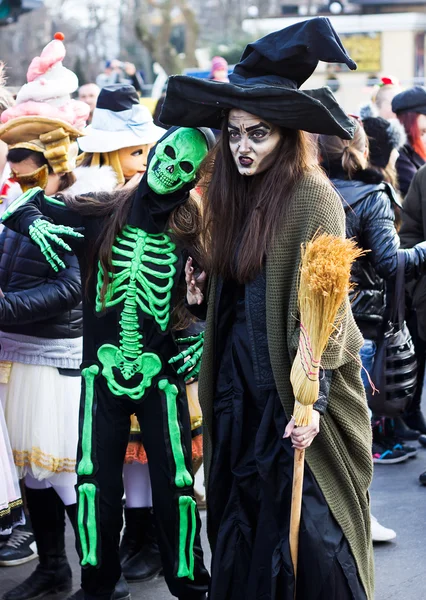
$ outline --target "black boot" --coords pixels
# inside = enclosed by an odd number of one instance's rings
[[[115,587],[111,600],[130,600],[131,597],[128,585],[122,574]],[[73,504],[65,507],[66,511],[74,530],[76,536],[78,535],[77,528],[77,505]],[[67,600],[84,600],[84,593],[81,589]],[[99,600],[103,600],[100,597]]]
[[[122,573],[120,578],[115,587],[114,593],[111,600],[130,600],[131,597],[129,587],[125,578]]]
[[[409,441],[413,441],[417,440],[420,434],[420,430],[412,429],[407,425],[406,419],[405,422],[402,418],[398,417],[398,418],[394,419],[395,425],[395,432],[398,438]]]
[[[116,585],[115,590],[112,596],[96,596],[97,600],[130,600],[131,598],[129,588],[126,581],[122,574],[119,580]],[[75,593],[66,600],[85,600],[86,597],[83,590],[81,589]]]
[[[65,552],[65,513],[63,505],[60,499],[52,488],[41,490],[26,488],[27,502],[39,556],[39,563],[35,570],[25,581],[15,588],[4,594],[3,600],[35,600],[52,593],[70,591],[72,587],[72,576]]]
[[[422,434],[426,434],[426,421],[422,412],[420,408],[419,409],[407,413],[404,417],[405,424],[410,428],[418,431]]]
[[[71,504],[73,505],[69,505],[65,506],[65,510],[72,526],[74,531],[75,536],[77,536],[77,504]]]
[[[122,541],[120,547],[120,559],[124,576],[127,581],[135,582],[138,581],[149,581],[161,573],[162,569],[161,559],[158,546],[152,508],[134,508],[132,509],[125,509],[125,521],[126,525]]]

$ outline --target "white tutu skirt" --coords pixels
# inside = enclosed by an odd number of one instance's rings
[[[23,504],[20,495],[20,490],[16,470],[14,463],[2,407],[0,403],[0,534],[6,534],[10,533],[13,527],[24,523],[25,521],[23,510]]]
[[[81,378],[61,375],[56,367],[32,365],[13,363],[8,384],[0,384],[0,396],[5,407],[5,416],[15,464],[20,479],[28,473],[38,480],[48,479],[53,484],[64,486],[76,484],[75,472],[78,435],[78,427]]]

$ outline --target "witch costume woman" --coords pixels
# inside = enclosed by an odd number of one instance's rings
[[[178,287],[184,264],[184,234],[179,235],[178,223],[187,223],[198,209],[188,197],[200,164],[214,143],[214,135],[207,129],[171,128],[150,153],[147,171],[136,191],[95,197],[46,196],[40,188],[31,190],[14,202],[2,217],[6,225],[30,237],[40,248],[54,270],[65,267],[60,253],[71,248],[78,258],[85,292],[83,296],[84,327],[79,449],[77,459],[78,528],[82,573],[82,588],[76,597],[110,600],[120,576],[119,543],[122,524],[122,469],[129,433],[130,415],[136,413],[149,463],[158,538],[165,578],[172,594],[183,600],[204,600],[210,577],[204,566],[199,536],[200,522],[194,497],[191,461],[191,429],[183,380],[169,361],[180,352],[172,327]],[[70,247],[61,239],[64,234],[70,241]]]
[[[291,417],[294,400],[289,374],[297,349],[300,329],[297,302],[301,247],[320,231],[344,238],[345,222],[341,200],[319,170],[311,155],[305,131],[352,138],[353,126],[328,89],[299,91],[321,60],[356,67],[343,48],[328,19],[316,18],[271,34],[248,46],[227,84],[180,76],[170,78],[160,120],[166,124],[222,128],[222,138],[207,160],[202,178],[206,285],[190,257],[186,267],[188,289],[187,300],[195,315],[207,317],[199,385],[204,422],[204,452],[207,481],[208,535],[212,550],[212,576],[209,600],[340,600],[372,600],[374,584],[368,490],[372,475],[370,424],[357,356],[363,341],[349,307],[322,358],[323,373],[313,426],[296,428]],[[289,528],[294,444],[296,448],[307,448],[296,587],[289,549]]]

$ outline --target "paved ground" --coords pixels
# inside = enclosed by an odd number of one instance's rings
[[[425,570],[426,560],[426,487],[420,487],[417,480],[419,473],[426,470],[426,449],[419,448],[418,457],[400,465],[377,466],[372,489],[372,501],[373,513],[383,524],[396,530],[398,535],[395,542],[375,547],[376,571],[376,600],[426,600]],[[146,584],[136,584],[131,586],[133,600],[166,600],[171,598],[162,578]],[[35,568],[35,560],[20,567],[10,568],[0,568],[0,595],[20,583]],[[67,535],[68,553],[74,572],[75,589],[78,589],[79,575],[78,563],[69,526]],[[210,554],[205,536],[205,513],[203,513],[203,544],[209,561]],[[62,600],[64,596],[50,597],[51,600]]]

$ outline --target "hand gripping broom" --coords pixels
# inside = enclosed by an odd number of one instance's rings
[[[306,426],[311,423],[313,406],[319,396],[319,373],[322,355],[329,341],[331,335],[344,315],[342,307],[351,287],[350,274],[352,263],[363,253],[352,240],[344,239],[327,234],[317,235],[302,248],[302,252],[298,301],[300,317],[300,332],[298,349],[292,367],[290,378],[295,398],[294,411],[293,415],[296,426]],[[290,550],[295,578],[297,580],[297,568],[305,451],[295,448],[291,512],[290,521]]]

